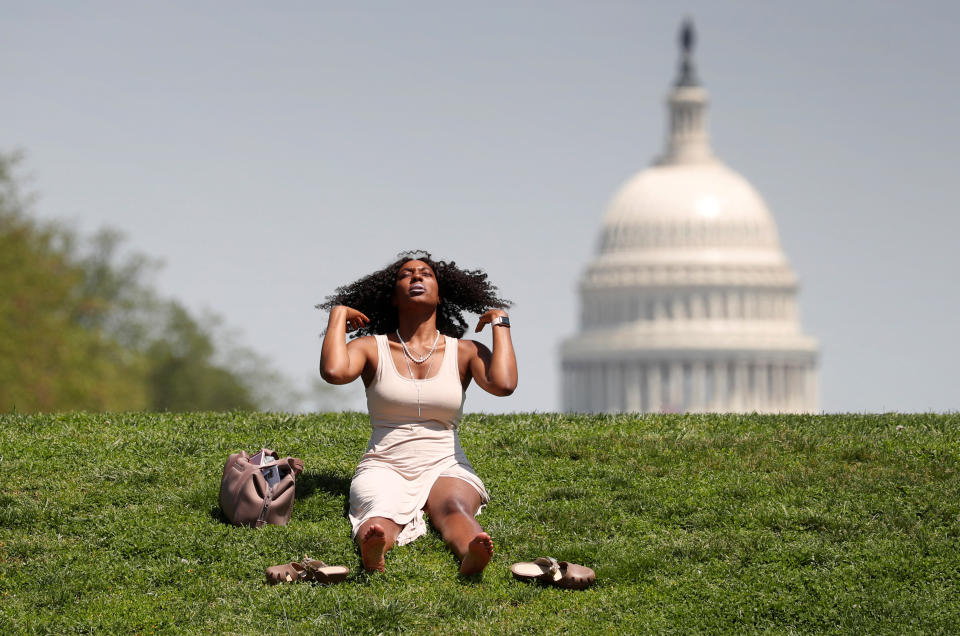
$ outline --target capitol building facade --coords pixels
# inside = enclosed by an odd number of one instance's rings
[[[795,413],[819,411],[817,341],[800,330],[797,301],[798,281],[780,245],[776,223],[760,195],[745,179],[713,156],[706,124],[707,92],[697,79],[692,60],[693,32],[689,23],[683,27],[680,74],[668,97],[669,121],[666,150],[651,166],[629,179],[614,196],[604,217],[595,258],[586,268],[580,282],[581,311],[579,333],[561,343],[562,405],[567,412],[728,412]]]

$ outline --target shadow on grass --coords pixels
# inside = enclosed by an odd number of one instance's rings
[[[459,586],[475,586],[483,583],[483,571],[469,575],[465,575],[458,572],[456,576],[456,581]],[[459,560],[456,564],[459,565]]]
[[[344,518],[348,518],[349,508],[349,496],[351,477],[341,473],[312,471],[304,471],[298,478],[296,483],[295,498],[302,501],[310,497],[318,490],[342,499],[343,503],[341,514]]]
[[[303,500],[312,496],[315,491],[319,490],[335,496],[343,497],[345,501],[344,514],[349,508],[349,494],[351,478],[340,473],[326,472],[305,471],[296,479],[295,494],[296,499]]]
[[[218,504],[211,506],[209,513],[210,517],[215,521],[228,525],[234,525],[226,517]]]

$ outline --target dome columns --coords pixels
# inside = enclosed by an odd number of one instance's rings
[[[608,329],[625,328],[654,332],[674,330],[682,326],[684,330],[703,328],[715,334],[730,330],[740,331],[747,325],[759,333],[766,332],[795,333],[798,327],[794,285],[750,286],[691,286],[627,287],[618,288],[585,286],[581,289],[582,305],[580,324],[581,331],[586,332]]]
[[[732,351],[725,354],[621,360],[565,361],[563,369],[563,388],[568,411],[617,413],[626,412],[658,413],[662,412],[715,413],[738,412],[781,413],[816,412],[818,391],[814,355],[800,360],[796,355],[770,355],[758,359],[744,358],[740,352]]]

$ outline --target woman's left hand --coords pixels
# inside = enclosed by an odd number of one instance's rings
[[[491,394],[501,396],[510,395],[517,387],[517,365],[508,322],[502,327],[492,327],[492,352],[479,342],[469,341],[470,354],[467,355],[470,374],[480,387]],[[496,308],[485,312],[479,319],[475,332],[480,332],[485,325],[500,317],[508,318],[508,314],[504,309]]]
[[[490,323],[495,318],[499,316],[507,317],[508,313],[502,309],[491,309],[483,314],[479,319],[478,323],[475,329],[475,333],[479,333],[485,325]]]

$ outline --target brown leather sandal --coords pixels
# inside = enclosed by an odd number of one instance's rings
[[[329,584],[343,581],[349,573],[349,568],[342,566],[329,566],[323,562],[306,557],[300,562],[292,562],[285,564],[273,566],[266,568],[266,580],[270,585],[286,582],[290,583],[303,581],[316,582],[323,584]]]
[[[329,566],[322,561],[310,559],[309,557],[305,557],[302,563],[308,574],[309,580],[324,584],[329,584],[341,582],[345,579],[349,573],[349,568],[342,566]]]
[[[580,590],[590,586],[595,581],[595,573],[591,568],[580,565],[557,560],[551,557],[540,557],[531,562],[524,562],[514,563],[511,567],[511,572],[516,579],[527,581],[537,581],[563,588]]]
[[[299,562],[291,562],[285,564],[267,567],[265,572],[267,582],[272,585],[285,582],[289,583],[301,581],[305,580],[308,574],[305,568]]]

